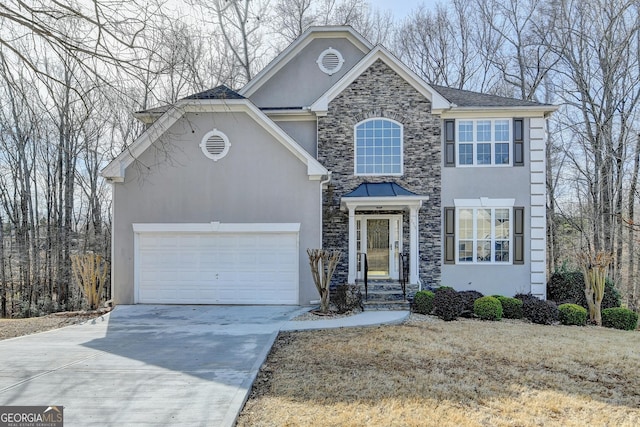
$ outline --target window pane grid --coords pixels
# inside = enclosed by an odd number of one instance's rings
[[[457,236],[458,244],[458,263],[510,263],[511,213],[511,208],[465,208],[458,210]]]
[[[485,166],[498,165],[510,165],[511,120],[507,119],[485,119],[483,120],[461,120],[457,121],[457,134],[456,132],[458,155],[458,165],[481,165]]]
[[[355,169],[357,174],[400,174],[402,171],[402,138],[400,125],[388,120],[380,119],[374,119],[362,123],[356,126],[356,157],[356,165]]]

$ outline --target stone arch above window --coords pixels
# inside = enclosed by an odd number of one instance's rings
[[[407,122],[406,118],[401,114],[395,112],[381,109],[376,109],[372,110],[366,110],[354,115],[354,123],[358,123],[372,118],[381,118],[390,119],[401,124]]]
[[[403,127],[398,121],[380,117],[363,120],[354,127],[354,171],[355,175],[402,175],[403,171]]]

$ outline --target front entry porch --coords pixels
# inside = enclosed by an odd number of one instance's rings
[[[341,207],[348,212],[348,283],[352,284],[364,280],[366,275],[368,279],[391,282],[403,279],[410,285],[416,285],[420,289],[419,270],[419,224],[418,213],[424,201],[428,200],[428,196],[421,196],[409,191],[394,183],[363,183],[353,191],[341,197]],[[408,274],[402,275],[403,263],[408,265]],[[404,226],[408,226],[408,236],[405,236]],[[408,248],[403,247],[408,243]]]

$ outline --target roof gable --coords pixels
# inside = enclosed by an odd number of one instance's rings
[[[238,93],[245,97],[250,97],[255,93],[275,75],[280,70],[288,63],[292,60],[307,46],[314,40],[325,38],[334,38],[339,37],[348,39],[352,44],[365,53],[371,50],[373,45],[358,33],[350,26],[311,26],[263,69],[246,85]]]
[[[307,173],[310,179],[316,180],[328,174],[328,170],[324,167],[295,141],[253,104],[247,99],[226,99],[186,98],[179,101],[171,107],[130,145],[126,150],[121,153],[101,171],[101,175],[112,182],[123,182],[127,167],[176,123],[181,118],[187,113],[198,112],[203,113],[210,112],[220,114],[238,112],[246,113],[295,156],[307,166]]]
[[[311,105],[310,109],[320,115],[327,112],[329,103],[336,97],[375,62],[378,60],[382,61],[432,103],[432,110],[436,112],[451,108],[451,103],[441,95],[382,46],[378,45],[373,49],[354,67],[316,101]]]

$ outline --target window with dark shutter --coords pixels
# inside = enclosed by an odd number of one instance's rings
[[[444,207],[444,231],[445,229],[444,238],[444,264],[455,264],[455,253],[456,249],[455,240],[455,207]]]
[[[516,118],[513,122],[513,140],[514,162],[514,166],[524,166],[524,120],[521,118]]]
[[[445,167],[455,167],[455,120],[451,119],[444,120],[445,160]]]
[[[524,224],[525,220],[524,215],[524,207],[513,207],[514,220],[513,235],[514,235],[513,264],[524,264]]]

